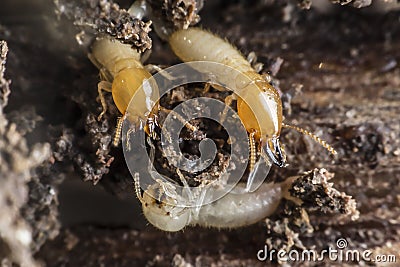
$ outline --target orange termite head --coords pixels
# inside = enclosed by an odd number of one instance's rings
[[[243,90],[239,94],[237,104],[238,114],[242,121],[247,131],[254,134],[254,138],[258,140],[265,149],[267,155],[273,163],[280,167],[284,167],[286,162],[286,158],[280,145],[279,138],[282,126],[282,104],[279,94],[275,88],[268,83],[258,74],[253,74],[254,77],[251,77],[252,82]]]
[[[263,110],[265,118],[262,122],[263,126],[268,128],[267,124],[272,126],[269,126],[270,131],[268,132],[264,129],[264,135],[260,137],[265,151],[268,156],[273,163],[279,167],[286,167],[286,157],[280,143],[279,139],[282,127],[284,125],[282,122],[283,118],[282,111],[282,104],[280,96],[277,90],[263,79],[263,80],[256,82],[257,86],[261,89],[262,93],[259,95],[263,99],[261,103],[264,104]]]

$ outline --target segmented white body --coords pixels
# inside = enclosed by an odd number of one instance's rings
[[[121,70],[121,69],[134,67],[139,68],[144,68],[140,61],[141,53],[135,50],[128,44],[123,44],[116,40],[113,40],[109,38],[99,38],[92,44],[92,52],[90,56],[99,69],[105,68],[111,75],[113,79]],[[129,64],[126,63],[129,61]]]
[[[230,192],[222,198],[210,204],[201,207],[197,217],[192,216],[189,224],[194,225],[194,224],[207,227],[226,228],[235,228],[253,224],[271,215],[276,209],[279,204],[282,197],[282,191],[281,184],[264,183],[256,191],[251,193],[245,192],[245,184],[238,184],[233,191]]]
[[[186,207],[187,200],[178,195],[164,194],[157,200],[153,197],[157,194],[159,185],[155,184],[148,188],[141,199],[144,214],[148,221],[156,227],[164,231],[181,231],[185,226],[196,225],[205,227],[224,228],[235,228],[253,224],[273,214],[278,206],[282,198],[289,197],[288,187],[293,180],[290,179],[281,183],[264,183],[255,192],[247,192],[245,189],[246,185],[242,183],[237,184],[232,191],[216,201],[206,205],[201,205],[197,207]],[[174,205],[165,204],[174,202]],[[220,192],[213,191],[216,195]]]
[[[190,29],[177,31],[172,34],[169,39],[169,42],[175,54],[184,61],[209,61],[216,62],[227,65],[241,72],[255,72],[250,64],[237,49],[228,42],[209,32],[198,28],[188,28]]]

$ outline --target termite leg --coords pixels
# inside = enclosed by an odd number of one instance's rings
[[[163,70],[162,68],[156,65],[152,64],[148,64],[143,67],[147,70],[147,71],[151,73],[154,72],[159,72]]]
[[[221,115],[220,122],[221,126],[225,120],[227,115],[228,109],[231,105],[234,99],[235,101],[236,99],[236,95],[233,94],[228,96],[225,99],[225,107]],[[204,92],[202,93],[206,93],[209,91],[210,87],[212,87],[217,90],[221,92],[228,90],[224,87],[224,86],[210,82],[207,82],[204,88]]]
[[[155,140],[157,137],[155,130],[156,127],[158,127],[157,117],[154,113],[147,118],[147,122],[145,125],[144,130],[148,136]]]
[[[181,182],[182,182],[184,189],[188,195],[190,201],[193,201],[193,197],[194,198],[191,191],[186,179],[181,172],[177,167],[176,172],[177,173],[179,177]]]
[[[266,73],[265,73],[261,75],[264,80],[269,83],[272,81],[272,78],[270,74]]]
[[[143,67],[150,73],[154,73],[156,72],[163,76],[164,77],[168,80],[174,80],[175,78],[167,72],[160,67],[156,65],[151,64],[147,64],[147,65]]]
[[[192,194],[192,192],[185,178],[179,169],[175,169],[181,181],[184,186],[184,190],[185,190],[189,198],[189,204],[191,205],[195,204],[195,209],[192,210],[192,216],[196,219],[197,219],[201,208],[204,202],[205,196],[207,191],[203,184],[202,184],[195,189],[200,190],[200,194],[197,190],[196,194]]]
[[[252,65],[255,72],[260,73],[264,66],[264,64],[262,63],[257,63],[257,57],[254,51],[253,51],[249,53],[247,57],[247,61]]]
[[[211,87],[212,87],[217,90],[221,92],[227,91],[227,90],[224,86],[211,82],[207,82],[203,90],[203,94],[208,93]]]
[[[203,90],[203,94],[205,94],[209,92],[211,85],[210,83],[206,83]]]
[[[203,205],[207,191],[207,188],[203,185],[205,184],[200,184],[200,186],[196,189],[200,191],[201,192],[195,192],[197,193],[195,197],[196,198],[195,203],[195,207],[192,211],[192,215],[196,221],[198,218],[198,216],[200,212],[200,210]]]
[[[101,71],[99,71],[100,79],[103,81],[107,81],[112,82],[113,78],[109,71],[100,63],[99,64],[98,60],[93,56],[94,55],[89,53],[88,56],[89,59],[92,63],[94,65]]]
[[[211,86],[215,89],[221,92],[227,91],[227,90],[224,86],[214,83],[209,83],[210,85]]]
[[[253,51],[249,53],[247,57],[247,61],[251,64],[256,62],[257,61],[257,57],[254,51]]]
[[[99,122],[105,113],[107,109],[107,105],[103,94],[103,91],[110,92],[112,91],[112,85],[110,82],[104,81],[102,81],[98,83],[98,90],[99,96],[103,110],[102,111],[98,117],[98,120]]]
[[[136,132],[136,129],[134,128],[129,128],[126,134],[126,144],[125,142],[127,149],[127,151],[131,151],[130,136],[131,134]]]
[[[193,132],[197,131],[197,127],[194,126],[187,121],[179,114],[173,110],[170,110],[160,105],[159,108],[162,111],[166,113],[172,113],[172,115],[176,117],[187,129]]]
[[[104,81],[108,81],[108,82],[112,83],[113,79],[113,78],[112,74],[105,68],[104,67],[100,68],[99,72],[100,80]]]
[[[259,73],[263,70],[264,64],[262,63],[256,63],[253,67],[256,72]]]
[[[228,96],[225,98],[225,106],[223,111],[221,115],[220,122],[221,126],[225,120],[227,115],[228,109],[231,105],[234,100],[236,100],[236,96],[237,95],[233,94]]]

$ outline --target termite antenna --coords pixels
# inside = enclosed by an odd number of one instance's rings
[[[255,131],[251,132],[249,136],[250,150],[250,162],[249,169],[251,173],[254,169],[256,158],[255,140],[254,138],[255,132],[253,132]]]
[[[121,136],[122,130],[122,124],[124,120],[124,116],[120,116],[117,121],[116,132],[113,140],[113,144],[114,146],[118,146]]]
[[[301,133],[309,136],[315,141],[325,148],[327,150],[333,155],[337,155],[337,151],[330,145],[325,141],[320,138],[313,133],[309,132],[309,131],[297,126],[285,124],[286,123],[282,123],[282,127],[283,127],[295,130]]]

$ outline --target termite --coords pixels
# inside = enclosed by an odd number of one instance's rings
[[[158,125],[157,118],[158,111],[161,110],[167,113],[172,112],[176,118],[182,122],[189,130],[196,132],[197,128],[187,122],[178,114],[159,105],[159,89],[148,70],[149,69],[158,71],[162,69],[154,65],[148,65],[144,66],[141,62],[141,53],[133,49],[130,45],[122,43],[112,38],[106,37],[101,37],[96,39],[92,45],[92,50],[88,57],[92,62],[100,71],[100,76],[102,80],[98,84],[98,92],[102,106],[102,111],[98,117],[100,121],[107,109],[107,107],[103,92],[111,92],[115,104],[122,115],[118,120],[113,144],[117,146],[119,142],[120,138],[123,120],[126,118],[126,114],[129,114],[129,121],[135,129],[133,130],[143,129],[152,139],[156,137],[155,129]],[[135,95],[135,102],[132,106],[128,104]],[[163,75],[169,76],[164,73]]]
[[[140,192],[139,177],[136,175],[135,180],[136,193],[142,205],[143,214],[149,222],[160,230],[172,232],[180,231],[188,226],[193,226],[197,225],[205,227],[222,228],[237,228],[253,224],[273,214],[283,198],[290,199],[294,198],[290,196],[289,189],[294,179],[290,178],[283,182],[279,183],[263,183],[255,192],[247,192],[245,183],[238,183],[232,190],[219,199],[206,205],[186,206],[188,200],[177,194],[172,190],[165,192],[165,188],[161,182],[150,185],[144,192],[142,197]],[[221,192],[210,190],[211,194],[220,194]],[[206,197],[213,198],[213,195],[207,195]],[[296,199],[293,201],[300,201]]]
[[[236,48],[226,41],[215,35],[205,30],[198,28],[188,28],[190,29],[178,30],[171,34],[169,38],[169,44],[176,55],[184,62],[195,61],[208,61],[220,63],[233,68],[244,74],[233,77],[227,76],[226,79],[235,81],[236,85],[241,88],[241,92],[240,96],[233,96],[227,99],[227,105],[231,103],[233,98],[237,98],[237,112],[251,138],[255,138],[265,149],[268,156],[273,163],[280,167],[286,166],[286,158],[281,147],[279,140],[282,127],[294,129],[309,136],[319,143],[330,152],[335,155],[336,151],[329,145],[313,134],[299,127],[290,125],[283,123],[282,105],[279,93],[261,74],[257,73],[251,65]],[[254,154],[252,153],[250,163],[255,163]],[[215,86],[216,89],[221,90],[219,86]],[[254,147],[254,142],[250,142]]]
[[[129,105],[129,120],[136,127],[143,128],[148,135],[153,136],[157,122],[156,114],[151,110],[156,110],[159,97],[159,91],[155,84],[150,82],[146,83],[149,79],[151,75],[141,63],[141,53],[135,50],[131,46],[107,37],[100,37],[93,42],[91,53],[88,57],[100,70],[100,74],[102,81],[98,83],[98,91],[103,110],[98,117],[99,121],[108,109],[103,95],[103,91],[112,93],[114,102],[118,109],[123,115],[118,119],[116,134],[113,143],[118,144],[121,131],[122,122],[125,117],[130,100],[135,95],[141,101],[136,101],[134,105]]]

